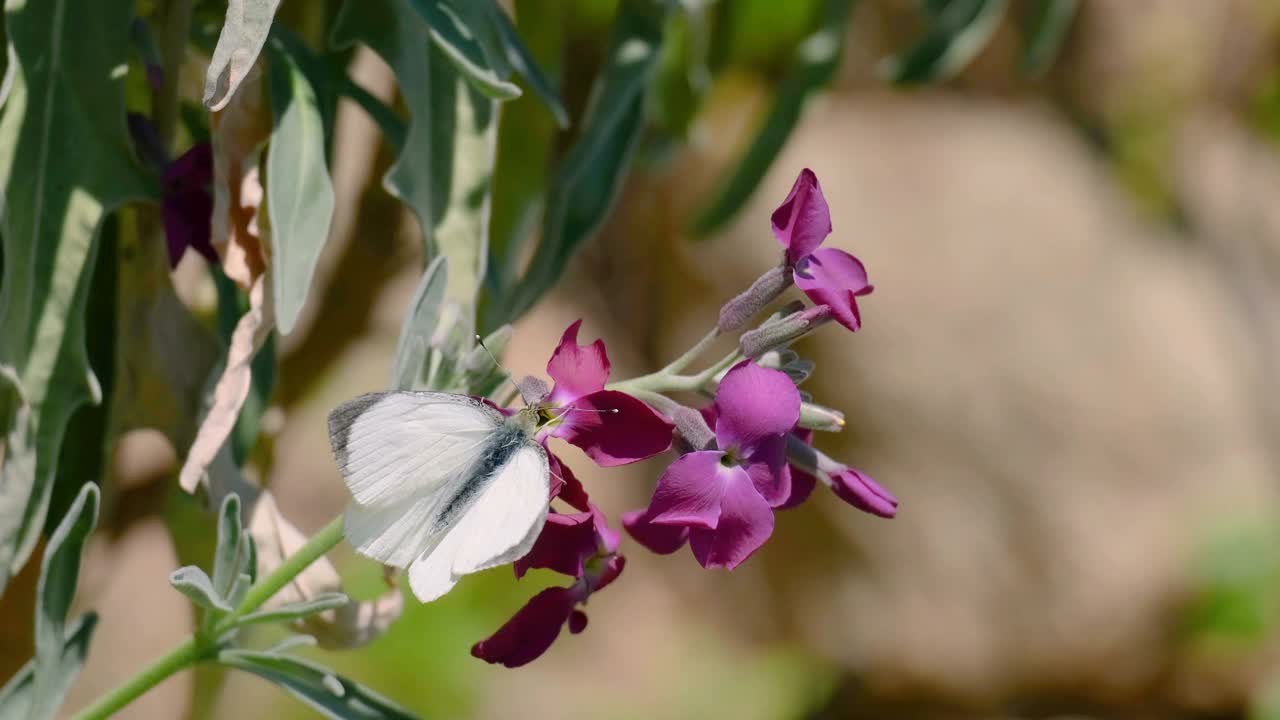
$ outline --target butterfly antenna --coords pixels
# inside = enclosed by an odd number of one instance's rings
[[[518,384],[514,379],[511,372],[500,362],[487,346],[482,338],[479,334],[475,334],[474,337],[477,343],[486,353],[489,356],[495,367],[504,372],[507,382],[511,385],[523,399],[523,392]]]

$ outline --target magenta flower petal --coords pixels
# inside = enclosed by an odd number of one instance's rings
[[[612,554],[607,556],[603,567],[599,568],[598,574],[591,579],[590,592],[595,593],[606,587],[619,577],[625,568],[626,558],[620,555]],[[585,598],[582,602],[586,602]]]
[[[855,469],[848,468],[843,471],[832,475],[832,488],[836,495],[849,504],[867,512],[881,517],[892,518],[896,515],[899,502],[896,497],[865,474]]]
[[[799,392],[790,378],[781,371],[764,368],[749,360],[738,364],[725,375],[717,391],[715,400],[716,412],[715,432],[718,446],[723,449],[738,447],[749,453],[758,444],[773,436],[781,436],[795,426],[799,418],[801,400]]]
[[[874,288],[869,284],[865,268],[859,260],[847,252],[834,248],[822,248],[800,260],[795,267],[794,276],[796,284],[813,301],[830,307],[836,320],[852,331],[859,330],[861,323],[856,298],[871,293]]]
[[[560,498],[563,502],[580,511],[586,512],[591,509],[590,500],[584,488],[569,467],[555,453],[551,452],[544,439],[543,445],[547,452],[551,477],[550,486],[550,499]]]
[[[567,404],[580,397],[603,389],[609,377],[611,365],[602,339],[598,339],[590,345],[582,346],[577,343],[578,332],[582,323],[581,318],[566,329],[547,366],[548,375],[556,382],[549,400],[552,404],[560,405]]]
[[[665,451],[671,447],[674,425],[640,400],[619,391],[600,390],[574,399],[570,407],[563,409],[563,419],[551,433],[579,447],[601,467],[610,467],[634,462]]]
[[[815,174],[807,168],[800,173],[787,197],[771,216],[773,232],[781,244],[786,247],[789,259],[794,263],[818,248],[832,230],[829,208]]]
[[[769,504],[756,490],[746,472],[731,472],[720,503],[720,513],[716,529],[691,528],[690,533],[690,545],[695,557],[704,568],[724,568],[732,570],[743,562],[769,539],[774,529],[774,516]]]
[[[644,547],[654,553],[664,555],[674,553],[684,546],[688,539],[689,531],[688,527],[655,524],[650,521],[648,509],[624,513],[622,517],[623,525],[631,536]]]
[[[579,634],[587,627],[588,621],[586,614],[579,610],[575,609],[570,615],[568,622],[568,627],[571,634]]]
[[[779,510],[792,509],[804,503],[812,493],[816,486],[818,478],[790,464],[785,471],[790,477],[790,492],[786,499],[779,505],[775,507]]]
[[[474,645],[471,651],[473,656],[494,664],[500,664],[510,668],[522,666],[542,655],[554,642],[564,624],[569,621],[575,610],[578,594],[571,588],[552,587],[542,591],[536,595],[504,625],[490,637]],[[579,630],[586,622],[578,622]]]
[[[727,468],[720,463],[725,453],[718,451],[698,451],[683,455],[672,463],[661,476],[649,507],[649,522],[657,524],[691,526],[715,528],[719,520],[722,496],[729,481],[738,475],[747,476],[740,468]]]
[[[575,578],[583,576],[585,562],[597,553],[599,548],[593,513],[571,514],[548,513],[545,523],[534,545],[528,553],[513,564],[517,579],[521,577],[531,568],[546,568]]]
[[[210,189],[213,179],[213,164],[211,144],[201,143],[194,146],[166,167],[163,178],[162,216],[171,268],[176,266],[188,247],[198,251],[210,264],[218,264],[218,256],[211,243],[211,218],[213,210],[213,199]]]
[[[786,502],[791,494],[791,475],[786,470],[785,448],[786,444],[785,436],[778,435],[766,438],[756,445],[748,459],[751,461],[744,467],[751,479],[756,490],[772,506],[779,506]]]

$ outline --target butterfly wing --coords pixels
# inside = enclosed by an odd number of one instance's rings
[[[460,576],[511,562],[528,553],[542,528],[548,511],[549,467],[546,452],[540,444],[521,434],[518,444],[485,485],[479,496],[437,542],[412,563],[409,569],[410,586],[419,600],[426,602],[441,596],[454,586]]]
[[[422,392],[394,392],[366,394],[336,408],[329,417],[330,442],[338,465],[355,501],[346,512],[346,534],[351,543],[363,554],[387,564],[404,568],[425,549],[439,542],[441,511],[482,460],[491,437],[505,420],[498,411],[472,398],[448,393]]]

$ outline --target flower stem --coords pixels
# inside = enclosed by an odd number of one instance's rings
[[[109,717],[176,672],[214,656],[220,648],[219,639],[234,628],[238,619],[260,607],[313,563],[338,544],[344,536],[344,517],[341,514],[308,540],[306,544],[283,561],[281,565],[255,583],[235,610],[218,621],[212,632],[195,634],[77,715],[75,720],[97,720]]]
[[[685,353],[673,361],[658,374],[676,375],[686,368],[713,344],[720,334],[719,328],[715,327]]]
[[[215,648],[214,646],[203,643],[198,637],[190,637],[124,683],[76,715],[76,720],[97,720],[110,717],[137,698],[175,673],[204,659],[206,654]]]

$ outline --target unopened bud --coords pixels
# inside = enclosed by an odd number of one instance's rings
[[[701,413],[686,406],[680,405],[671,409],[669,415],[674,423],[681,438],[694,450],[703,450],[715,447],[715,436]]]
[[[817,305],[801,312],[795,313],[775,321],[768,322],[760,327],[743,334],[740,339],[740,349],[744,356],[754,359],[772,350],[781,350],[832,318],[831,309],[825,305]]]
[[[813,430],[837,432],[841,431],[845,424],[844,415],[840,411],[810,402],[803,402],[801,406],[799,425],[804,428]]]
[[[525,376],[516,383],[523,401],[527,405],[532,405],[543,401],[550,393],[550,389],[546,383],[540,378],[533,376]]]
[[[784,266],[779,265],[764,273],[745,291],[727,302],[721,309],[717,327],[722,332],[732,332],[744,326],[762,310],[776,299],[791,285],[793,278],[791,271]]]

